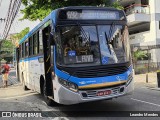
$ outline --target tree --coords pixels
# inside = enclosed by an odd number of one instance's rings
[[[2,42],[2,46],[0,47],[2,47],[0,52],[1,56],[0,60],[1,62],[2,58],[7,61],[10,62],[13,58],[13,54],[12,56],[13,52],[14,45],[13,45],[11,40],[5,40]]]
[[[13,45],[11,41],[9,40],[4,40],[2,43],[2,49],[8,49],[13,48]]]
[[[41,20],[45,17],[53,10],[61,7],[70,6],[106,6],[115,7],[121,9],[123,8],[118,4],[120,3],[116,2],[112,4],[111,5],[110,0],[22,0],[22,2],[25,7],[22,11],[21,9],[21,11],[24,15],[22,19],[20,20],[26,19],[30,19],[28,20],[34,21],[38,19]]]
[[[14,40],[14,43],[19,42],[29,31],[29,27],[26,27],[26,28],[21,31],[21,32],[16,34],[11,37],[12,40]]]

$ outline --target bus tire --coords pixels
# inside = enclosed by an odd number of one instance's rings
[[[47,97],[47,94],[45,82],[43,85],[43,94],[45,102],[48,106],[53,106],[54,101],[51,99]]]
[[[24,91],[29,90],[25,84],[24,77],[22,73],[22,78],[23,90],[26,90]]]

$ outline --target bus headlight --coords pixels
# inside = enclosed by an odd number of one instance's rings
[[[78,86],[77,85],[73,83],[68,81],[61,78],[58,78],[59,83],[65,87],[75,92],[79,91],[78,90]]]
[[[128,79],[126,83],[126,86],[128,86],[132,80],[133,78],[132,72],[128,77]]]

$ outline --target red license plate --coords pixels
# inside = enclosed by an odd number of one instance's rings
[[[97,96],[102,96],[111,94],[111,90],[107,90],[105,91],[99,91],[97,94]]]

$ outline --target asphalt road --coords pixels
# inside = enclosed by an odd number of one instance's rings
[[[52,111],[50,112],[45,113],[46,118],[42,118],[45,119],[54,119],[49,117],[52,116],[56,116],[61,118],[53,118],[56,119],[64,120],[71,119],[75,120],[79,119],[83,119],[87,120],[94,119],[108,119],[115,120],[120,119],[124,120],[125,119],[140,119],[138,120],[145,119],[149,120],[154,119],[159,120],[160,118],[154,117],[113,117],[107,118],[104,116],[108,114],[112,111],[117,111],[115,112],[121,114],[126,113],[121,111],[129,111],[131,112],[126,112],[127,114],[132,113],[134,113],[135,110],[137,113],[145,111],[156,111],[160,111],[160,91],[156,90],[152,90],[146,87],[141,83],[135,83],[135,89],[133,94],[131,95],[125,96],[118,98],[110,100],[100,101],[95,102],[85,103],[74,105],[65,106],[63,105],[58,105],[50,107],[46,105],[42,96],[41,95],[30,90],[25,94],[20,94],[17,96],[13,96],[4,98],[0,98],[0,111]],[[18,91],[21,90],[21,86],[17,86],[13,89]],[[16,75],[13,73],[11,77],[14,78],[13,76]],[[0,93],[2,91],[1,89],[5,89],[0,87]],[[9,89],[13,86],[9,86],[11,87],[6,89]],[[74,117],[77,116],[79,117]]]

